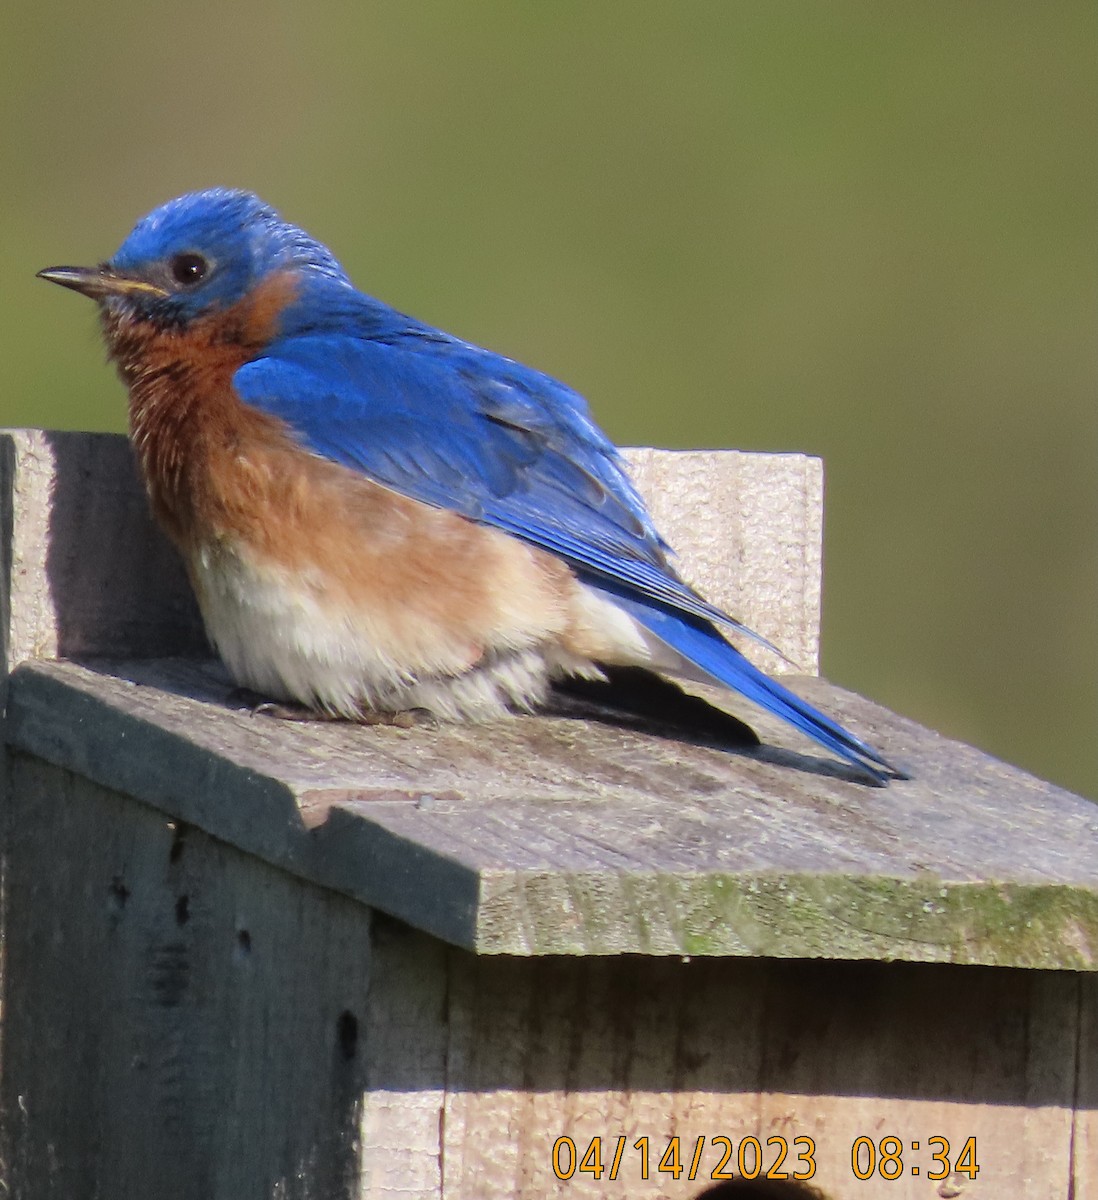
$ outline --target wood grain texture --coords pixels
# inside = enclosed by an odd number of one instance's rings
[[[371,926],[372,975],[368,1009],[367,1082],[361,1105],[361,1196],[397,1199],[440,1196],[442,1167],[451,1133],[445,1127],[446,1091],[455,1081],[449,1035],[450,999],[448,949],[442,942],[380,917]]]
[[[6,1193],[34,1200],[196,1200],[334,1200],[358,1196],[360,1110],[365,1083],[370,954],[368,909],[332,892],[313,887],[153,810],[53,767],[16,755],[13,759],[4,863],[6,945],[2,1101]]]
[[[1095,996],[1086,976],[913,964],[638,959],[530,960],[480,958],[454,951],[451,957],[449,1084],[446,1099],[441,1196],[516,1197],[689,1197],[700,1191],[720,1159],[712,1138],[759,1138],[768,1168],[779,1152],[767,1139],[782,1136],[791,1148],[786,1170],[798,1170],[792,1139],[806,1135],[814,1141],[814,1184],[835,1200],[884,1195],[910,1200],[949,1195],[981,1200],[1020,1196],[1057,1200],[1088,1194],[1098,1180],[1098,1161],[1074,1153],[1073,1122],[1084,1116],[1074,1092],[1082,1022],[1091,1020]],[[879,1142],[888,1134],[903,1139],[903,1175],[894,1181],[856,1179],[851,1168],[851,1148],[859,1136]],[[554,1141],[571,1136],[581,1157],[595,1137],[602,1138],[603,1178],[580,1171],[560,1181],[551,1170]],[[953,1167],[969,1137],[975,1137],[978,1174],[931,1182],[931,1136],[949,1139]],[[659,1171],[658,1161],[674,1136],[687,1170],[698,1138],[706,1139],[696,1180]],[[607,1177],[618,1138],[626,1142],[617,1181]],[[638,1137],[649,1139],[649,1180],[642,1179]]]
[[[0,514],[4,560],[0,596],[9,670],[24,659],[115,655],[135,658],[208,653],[197,610],[178,555],[152,521],[128,440],[121,435],[10,429],[0,434]],[[680,452],[632,449],[626,455],[664,535],[679,552],[678,566],[700,590],[776,643],[804,671],[815,672],[818,659],[822,469],[819,459],[794,454],[772,455],[724,451]],[[770,653],[750,649],[772,670],[788,667]]]
[[[27,659],[113,654],[139,657],[157,654],[210,654],[179,556],[152,523],[127,439],[118,435],[11,430],[0,433],[0,519],[3,523],[0,601],[7,670]]]
[[[818,673],[822,567],[823,465],[819,458],[798,454],[771,454],[716,450],[672,451],[636,448],[624,451],[631,473],[657,524],[679,554],[678,564],[686,578],[713,602],[777,645],[791,662],[785,663],[770,653],[745,641],[741,647],[758,665],[771,672]]]
[[[12,678],[7,734],[10,744],[139,799],[285,869],[355,897],[447,941],[483,952],[528,955],[621,953],[895,959],[1092,970],[1098,969],[1098,807],[816,679],[794,678],[793,686],[912,770],[913,779],[871,789],[837,765],[819,759],[777,723],[756,719],[767,744],[749,753],[682,741],[642,723],[612,724],[560,713],[473,727],[367,728],[329,723],[289,725],[230,708],[226,680],[203,664],[174,661],[91,665],[27,663]]]
[[[8,927],[2,1130],[7,1191],[30,1200],[137,1200],[201,1196],[216,1200],[542,1200],[546,1197],[694,1197],[720,1160],[716,1138],[758,1137],[772,1164],[776,1144],[803,1136],[813,1139],[814,1181],[832,1200],[1025,1197],[1029,1200],[1094,1200],[1098,1158],[1090,1153],[1095,1108],[1093,1052],[1098,996],[1091,974],[935,964],[656,957],[485,956],[454,948],[258,861],[138,802],[17,753],[5,878]],[[899,1180],[859,1182],[849,1168],[853,1141],[901,1137],[905,1171]],[[559,1136],[572,1137],[581,1156],[595,1137],[603,1138],[604,1177],[555,1178],[551,1151]],[[952,1162],[974,1136],[979,1175],[929,1182],[931,1136],[949,1138]],[[672,1136],[687,1163],[698,1138],[706,1139],[697,1179],[675,1179],[657,1165]],[[605,1177],[618,1138],[627,1139],[617,1180]],[[649,1139],[650,1178],[642,1180],[636,1140]]]

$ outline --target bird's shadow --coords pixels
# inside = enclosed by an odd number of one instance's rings
[[[605,680],[570,679],[554,683],[552,694],[541,710],[547,715],[565,719],[589,721],[667,740],[717,749],[792,770],[874,787],[882,786],[881,781],[853,766],[762,742],[755,730],[741,719],[664,677],[638,667],[603,667]]]

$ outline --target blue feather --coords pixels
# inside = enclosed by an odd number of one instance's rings
[[[238,370],[233,381],[242,400],[284,420],[307,448],[405,494],[494,526],[552,552],[607,583],[627,585],[643,596],[729,627],[773,649],[767,641],[701,598],[674,572],[669,551],[629,479],[619,453],[588,416],[585,400],[565,385],[537,371],[424,326],[357,292],[314,280],[308,291],[284,316],[284,336]],[[329,313],[327,328],[318,323],[319,313]],[[330,304],[319,303],[318,293],[328,293]]]
[[[902,773],[892,766],[876,751],[802,699],[760,671],[722,637],[716,629],[695,617],[640,603],[618,592],[613,598],[646,628],[720,684],[738,693],[791,724],[812,739],[864,772],[879,784],[886,783],[889,777],[903,778]]]

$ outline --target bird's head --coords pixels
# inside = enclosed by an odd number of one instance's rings
[[[111,259],[94,267],[52,267],[39,272],[38,276],[94,298],[112,315],[151,321],[164,326],[181,326],[239,303],[274,273],[304,272],[347,283],[347,276],[330,251],[299,228],[282,220],[275,211],[251,193],[220,188],[187,194],[166,203],[141,219]]]

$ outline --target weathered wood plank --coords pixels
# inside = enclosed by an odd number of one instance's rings
[[[957,971],[942,965],[724,960],[497,958],[451,951],[446,1007],[416,1009],[416,1028],[403,1024],[405,1044],[437,1046],[440,1031],[447,1035],[439,1158],[410,1192],[391,1176],[394,1194],[478,1198],[693,1196],[708,1182],[723,1153],[715,1138],[760,1140],[766,1169],[774,1163],[783,1137],[790,1150],[784,1169],[805,1171],[834,1200],[857,1200],[886,1192],[906,1200],[948,1195],[976,1198],[1085,1196],[1098,1180],[1098,1158],[1085,1158],[1074,1148],[1088,1098],[1077,1096],[1076,1077],[1086,1023],[1095,1021],[1097,997],[1087,976],[982,968]],[[378,1137],[388,1125],[392,1142],[429,1071],[398,1079],[390,1067],[371,1071],[366,1108],[385,1102],[373,1117]],[[884,1137],[902,1138],[902,1172],[897,1180],[857,1180],[850,1163],[856,1138],[872,1138],[877,1156]],[[553,1174],[553,1145],[563,1135],[572,1138],[581,1157],[595,1138],[601,1139],[602,1177],[576,1169],[566,1181]],[[949,1167],[956,1168],[969,1137],[975,1139],[976,1176],[951,1170],[947,1180],[930,1180],[936,1136],[949,1139]],[[413,961],[423,940],[395,925],[387,935],[389,962]],[[678,1137],[683,1171],[678,1180],[657,1165],[673,1137]],[[705,1138],[696,1179],[687,1177],[697,1138]],[[649,1179],[642,1179],[638,1138],[648,1138]],[[812,1159],[799,1161],[795,1137],[812,1138]],[[626,1139],[616,1180],[608,1177],[619,1137]]]
[[[712,601],[779,646],[790,662],[786,663],[745,642],[743,651],[771,672],[793,671],[809,674],[818,673],[822,567],[823,468],[821,459],[800,454],[768,454],[714,450],[672,451],[636,447],[625,451],[630,471],[657,524],[676,551],[684,576]]]
[[[210,668],[180,662],[112,664],[108,670],[63,663],[27,664],[13,675],[7,735],[12,745],[119,789],[286,869],[345,892],[457,945],[495,953],[638,953],[901,959],[1098,969],[1098,807],[816,679],[794,679],[793,685],[910,768],[914,779],[872,789],[806,751],[776,722],[757,720],[768,744],[756,752],[737,752],[658,736],[650,729],[556,716],[517,718],[490,726],[382,729],[326,723],[288,725],[227,707],[228,683]]]
[[[0,432],[0,512],[3,564],[0,580],[0,614],[8,669],[27,659],[113,654],[136,657],[170,654],[210,654],[179,556],[152,523],[127,439],[119,435],[20,430]]]
[[[196,1200],[350,1200],[359,1196],[359,1114],[365,1085],[370,975],[369,910],[331,891],[311,886],[147,807],[41,762],[14,755],[4,857],[5,961],[2,1109],[6,1193],[33,1200]]]
[[[367,1086],[362,1102],[360,1132],[361,1154],[361,1192],[363,1199],[380,1196],[397,1200],[424,1200],[441,1196],[441,1166],[452,1131],[445,1129],[443,1117],[447,1087],[461,1087],[460,1075],[450,1053],[449,1016],[449,949],[440,941],[380,917],[372,925],[372,977],[368,1011]]]

